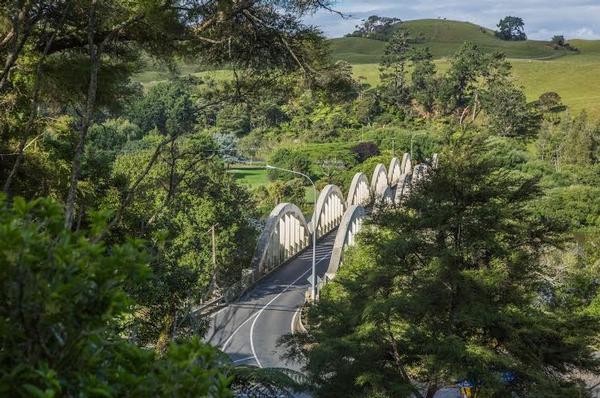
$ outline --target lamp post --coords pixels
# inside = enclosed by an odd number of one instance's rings
[[[307,179],[312,184],[314,201],[313,206],[312,225],[313,223],[312,240],[312,265],[311,288],[311,297],[314,303],[316,296],[316,227],[317,229],[316,220],[316,213],[317,195],[317,191],[316,186],[312,179],[306,174],[295,171],[274,166],[267,164],[265,169],[274,170],[278,170],[282,171],[287,172],[301,176]]]

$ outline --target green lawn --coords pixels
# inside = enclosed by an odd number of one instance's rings
[[[260,167],[255,167],[253,168],[233,168],[227,171],[232,174],[237,182],[250,188],[252,188],[261,185],[268,185],[270,182],[267,176],[267,169]],[[307,205],[312,205],[314,202],[314,195],[312,187],[305,187],[305,200]]]
[[[264,167],[256,168],[242,168],[230,169],[228,172],[232,174],[238,183],[252,187],[260,185],[266,185],[270,182],[267,176],[267,171]]]

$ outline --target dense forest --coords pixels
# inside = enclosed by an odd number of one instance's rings
[[[440,387],[457,380],[475,380],[477,397],[549,397],[588,396],[583,378],[600,370],[596,354],[600,327],[600,127],[583,114],[572,114],[554,91],[528,103],[503,53],[487,52],[467,41],[450,59],[448,70],[438,70],[429,51],[411,45],[418,40],[399,28],[389,39],[379,72],[381,84],[373,88],[357,78],[348,62],[332,62],[322,33],[300,22],[304,15],[330,6],[320,0],[205,1],[21,0],[0,5],[0,183],[0,394],[8,396],[275,396],[305,387],[282,372],[234,365],[221,351],[201,341],[210,319],[197,313],[195,307],[220,295],[237,296],[266,217],[275,204],[290,201],[311,212],[304,181],[270,170],[269,183],[251,187],[237,183],[229,168],[257,159],[310,175],[320,188],[331,182],[347,188],[355,171],[371,170],[384,159],[406,150],[421,162],[440,152],[440,166],[400,205],[378,210],[335,280],[324,288],[320,301],[306,308],[307,332],[284,338],[290,356],[304,361],[314,396],[433,396]],[[172,78],[145,88],[135,80],[135,74],[156,66],[171,72]],[[188,76],[179,71],[187,63],[206,71],[225,70],[227,78]]]

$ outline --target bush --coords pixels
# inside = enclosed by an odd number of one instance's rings
[[[136,307],[126,292],[131,286],[141,283],[148,274],[147,259],[135,242],[107,247],[103,242],[92,243],[84,232],[75,233],[65,229],[61,205],[47,199],[39,199],[29,202],[17,197],[10,206],[0,195],[0,348],[0,396],[33,396],[37,397],[76,396],[205,396],[210,393],[220,397],[229,396],[227,379],[220,370],[221,356],[216,350],[196,340],[180,345],[171,345],[162,358],[157,358],[155,352],[137,347],[124,339],[123,322]],[[103,225],[98,222],[91,231],[97,231]]]
[[[310,160],[307,155],[299,151],[283,148],[275,151],[271,156],[269,160],[269,163],[274,166],[294,171],[299,173],[308,174],[310,167]],[[293,174],[285,171],[277,170],[269,170],[268,175],[271,180],[280,179],[288,180],[294,177]]]
[[[358,162],[361,163],[367,159],[371,157],[379,155],[380,153],[378,146],[372,142],[361,142],[350,149],[352,153],[354,153]]]

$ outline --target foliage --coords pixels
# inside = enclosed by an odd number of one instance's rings
[[[301,151],[284,148],[274,151],[268,162],[272,165],[281,168],[291,170],[298,173],[309,174],[310,161],[307,155]],[[274,170],[272,169],[268,171],[269,178],[272,180],[279,179],[288,180],[295,177],[292,173],[280,170]]]
[[[432,60],[432,56],[428,49],[415,49],[412,55],[413,67],[411,74],[411,94],[414,99],[422,108],[425,113],[430,113],[434,110],[436,97],[439,83],[436,77],[436,67]]]
[[[510,72],[510,66],[503,55],[499,53],[484,54],[476,44],[466,42],[452,58],[449,68],[440,85],[440,92],[438,98],[440,108],[443,114],[449,114],[455,111],[463,110],[467,107],[475,107],[479,90],[492,83],[504,83]]]
[[[0,391],[2,395],[47,397],[67,395],[106,396],[139,396],[146,395],[165,396],[200,395],[231,396],[227,388],[229,381],[220,365],[220,354],[196,339],[182,345],[171,345],[163,357],[158,358],[154,352],[136,347],[123,338],[123,321],[130,316],[134,303],[126,291],[149,278],[148,257],[142,253],[140,243],[132,241],[121,245],[112,245],[109,250],[103,242],[92,243],[88,236],[103,227],[101,216],[91,231],[74,233],[64,229],[61,206],[52,200],[40,199],[28,202],[17,196],[10,205],[2,198],[0,214],[0,279],[2,300],[0,330]]]
[[[177,80],[170,82],[159,83],[155,86],[151,88],[147,94],[140,98],[131,105],[128,114],[129,119],[135,124],[144,132],[148,132],[154,129],[164,135],[176,135],[191,132],[196,121],[198,109],[192,96],[190,88],[196,81],[192,79],[187,80]]]
[[[320,301],[308,311],[310,331],[291,340],[292,354],[307,355],[307,370],[318,387],[317,396],[371,396],[375,394],[401,396],[431,396],[441,387],[466,379],[476,384],[475,396],[509,396],[514,393],[524,397],[553,397],[572,396],[585,393],[573,370],[595,371],[599,366],[591,348],[598,329],[600,318],[587,311],[585,302],[575,307],[566,307],[551,298],[560,296],[569,285],[563,280],[549,280],[544,276],[554,273],[542,259],[543,253],[561,241],[562,228],[531,211],[530,203],[541,194],[536,180],[505,168],[505,160],[496,157],[480,139],[467,138],[452,145],[444,154],[446,161],[415,189],[404,207],[374,214],[374,225],[364,233],[358,246],[349,253],[335,279],[322,292]],[[508,372],[515,377],[511,383],[502,382],[502,372]]]
[[[358,96],[360,88],[358,82],[354,79],[352,71],[352,66],[348,63],[344,61],[338,61],[322,71],[319,75],[316,85],[320,90],[321,96],[325,102],[332,104],[337,104],[351,101]]]
[[[493,82],[481,95],[481,103],[488,120],[487,126],[492,133],[502,136],[508,136],[525,138],[535,136],[540,127],[541,115],[535,111],[536,109],[528,105],[524,94],[521,90],[505,82]]]
[[[576,165],[583,166],[593,164],[600,161],[600,126],[588,121],[587,113],[582,113],[576,117],[565,117],[559,124],[549,123],[544,124],[537,139],[536,144],[540,158],[550,162],[558,169],[563,165]]]
[[[403,22],[399,18],[389,17],[381,17],[373,15],[362,21],[362,24],[356,26],[356,30],[348,35],[350,37],[362,37],[371,39],[387,41]]]
[[[565,37],[562,35],[554,35],[551,40],[552,43],[559,46],[564,46],[566,42]]]
[[[566,110],[566,107],[563,105],[561,96],[555,92],[547,92],[540,95],[537,101],[532,104],[537,107],[542,113],[558,113]]]
[[[409,103],[409,91],[406,73],[407,68],[407,64],[411,56],[411,48],[408,35],[404,30],[398,30],[392,37],[387,45],[381,61],[380,71],[381,89],[382,97],[384,101],[392,105],[398,110]]]
[[[495,32],[497,37],[503,40],[518,41],[523,41],[528,39],[524,31],[524,22],[522,18],[512,16],[508,16],[502,19],[501,19],[497,26],[499,30]]]
[[[379,155],[380,153],[378,146],[372,142],[362,142],[350,148],[350,151],[355,154],[358,162],[361,163],[371,157]]]
[[[220,131],[227,134],[233,134],[237,136],[241,136],[248,133],[251,129],[251,123],[248,111],[239,105],[232,105],[228,106],[223,106],[217,114],[215,126]]]
[[[248,193],[237,185],[219,161],[212,159],[213,146],[211,141],[200,135],[193,135],[173,142],[160,153],[160,159],[141,184],[139,193],[126,210],[113,236],[134,236],[148,239],[147,250],[156,254],[150,265],[154,272],[148,283],[136,286],[133,292],[141,307],[132,324],[138,339],[145,344],[157,344],[160,349],[164,349],[170,339],[176,336],[180,337],[203,330],[204,325],[195,323],[189,316],[191,304],[221,288],[225,288],[241,278],[243,268],[249,264],[255,240],[255,232],[249,223],[252,212]],[[135,180],[140,172],[136,164],[145,164],[154,152],[155,142],[163,139],[158,135],[147,135],[143,141],[149,148],[121,154],[116,161],[114,168],[115,179],[129,181]],[[214,224],[216,233],[216,266],[212,261],[211,229]],[[111,208],[115,204],[107,200],[105,206]]]

